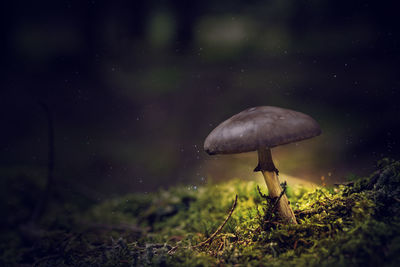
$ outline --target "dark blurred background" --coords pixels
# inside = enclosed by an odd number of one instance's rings
[[[46,103],[54,119],[55,181],[64,192],[79,192],[97,199],[127,192],[150,191],[176,184],[185,184],[193,188],[210,180],[219,181],[239,177],[252,178],[256,160],[256,153],[227,156],[209,156],[203,152],[203,141],[210,131],[223,120],[246,108],[259,105],[271,105],[293,109],[309,114],[320,123],[323,133],[320,137],[274,149],[275,158],[282,173],[318,183],[323,175],[328,183],[342,180],[350,174],[364,175],[373,170],[376,160],[385,157],[399,158],[400,116],[399,36],[398,9],[394,1],[291,1],[287,0],[265,1],[254,0],[188,1],[179,0],[113,1],[5,1],[1,4],[2,60],[0,104],[0,174],[4,179],[24,177],[40,188],[45,183],[48,158],[48,138],[46,114],[37,102]]]

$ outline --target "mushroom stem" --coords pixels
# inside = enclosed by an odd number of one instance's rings
[[[278,177],[278,171],[273,163],[271,151],[269,148],[260,148],[258,151],[259,161],[258,165],[254,171],[261,171],[264,177],[269,192],[269,196],[273,198],[279,197],[282,191],[282,189]],[[281,217],[286,221],[293,224],[297,224],[297,222],[293,211],[291,208],[288,200],[286,194],[283,194],[279,202],[278,207],[278,211]]]

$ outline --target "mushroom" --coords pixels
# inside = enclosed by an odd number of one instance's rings
[[[220,124],[209,134],[204,143],[204,149],[209,155],[220,154],[230,154],[254,151],[258,151],[258,164],[254,171],[261,171],[266,182],[270,197],[275,198],[280,197],[282,190],[278,177],[278,171],[272,159],[271,148],[282,145],[307,139],[321,134],[321,130],[318,124],[314,119],[307,115],[296,111],[277,107],[267,106],[260,106],[247,109],[233,116]],[[282,194],[278,206],[278,211],[282,219],[289,223],[297,224],[296,219],[286,195]]]

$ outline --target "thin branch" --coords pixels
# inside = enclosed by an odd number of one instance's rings
[[[234,202],[230,211],[228,215],[225,220],[218,228],[209,238],[202,242],[194,246],[191,247],[193,248],[197,248],[202,246],[208,243],[211,243],[212,241],[215,237],[222,229],[225,225],[231,216],[237,204],[237,200],[238,196],[236,195]]]
[[[267,195],[262,193],[260,188],[257,184],[257,190],[260,196],[265,199],[269,199],[269,195],[268,197]]]
[[[223,228],[232,215],[234,210],[235,210],[237,203],[238,195],[236,195],[231,209],[228,214],[228,215],[224,221],[210,237],[196,245],[187,247],[185,248],[198,248],[208,243],[211,243],[215,237]],[[168,254],[173,254],[178,248],[178,246],[174,246],[170,251],[169,249]]]

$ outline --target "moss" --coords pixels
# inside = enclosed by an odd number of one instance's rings
[[[274,202],[258,191],[256,183],[234,180],[221,184],[211,184],[197,189],[178,187],[149,194],[134,194],[110,200],[94,206],[85,212],[77,212],[70,215],[67,225],[60,223],[49,215],[45,220],[47,229],[42,237],[31,242],[28,248],[20,232],[10,232],[3,240],[11,239],[15,242],[1,253],[1,261],[9,266],[13,260],[19,264],[31,264],[36,262],[39,266],[209,266],[225,265],[246,266],[344,266],[379,265],[394,266],[400,259],[400,162],[386,159],[378,163],[378,170],[368,177],[355,179],[349,184],[331,188],[289,188],[288,195],[299,223],[295,225],[285,225],[273,211]],[[198,248],[191,247],[210,236],[225,219],[236,193],[238,197],[238,203],[229,221],[210,243]]]

